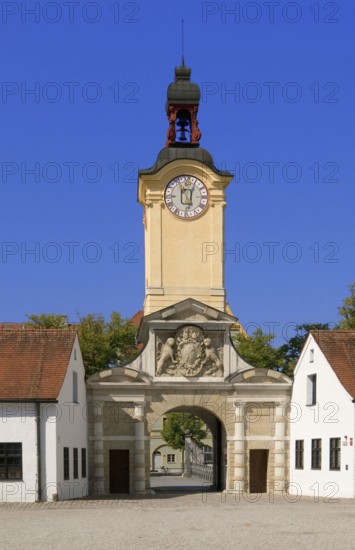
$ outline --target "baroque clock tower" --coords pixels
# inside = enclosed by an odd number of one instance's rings
[[[212,466],[204,472],[215,489],[236,492],[265,493],[268,489],[282,492],[289,479],[287,460],[289,450],[286,414],[290,401],[292,382],[286,375],[273,369],[255,368],[240,357],[232,342],[231,333],[237,320],[228,310],[224,285],[224,266],[221,251],[224,238],[225,191],[232,178],[232,174],[217,170],[210,154],[199,146],[201,135],[197,119],[200,96],[199,87],[190,81],[191,70],[182,63],[175,71],[175,81],[169,85],[166,108],[169,124],[165,148],[161,150],[153,167],[139,171],[139,202],[144,206],[146,284],[144,314],[140,322],[137,337],[142,349],[138,356],[129,363],[95,373],[87,381],[89,399],[100,412],[89,425],[90,441],[93,445],[90,478],[99,494],[140,493],[150,491],[150,473],[155,467],[155,457],[163,455],[161,442],[149,437],[163,416],[170,412],[187,412],[200,417],[208,425],[213,437]],[[202,473],[192,459],[194,454],[186,452],[185,475]],[[255,420],[247,422],[247,410]],[[186,449],[191,449],[187,436]]]
[[[175,69],[175,81],[168,86],[166,108],[169,124],[165,148],[160,151],[156,162],[151,168],[139,170],[138,198],[144,209],[145,241],[145,294],[144,315],[150,314],[191,297],[224,313],[226,309],[226,292],[224,286],[224,266],[222,253],[224,238],[224,222],[225,190],[233,176],[229,173],[217,169],[209,152],[199,146],[201,135],[197,119],[200,97],[200,90],[197,84],[190,82],[191,70],[183,64]]]

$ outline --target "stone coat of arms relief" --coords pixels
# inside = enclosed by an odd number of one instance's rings
[[[205,334],[199,327],[193,326],[184,326],[174,334],[165,335],[167,334],[156,334],[156,376],[185,376],[189,377],[204,376],[223,376],[223,336],[221,333]]]

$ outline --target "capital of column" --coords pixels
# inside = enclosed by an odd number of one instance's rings
[[[144,421],[145,415],[145,403],[135,403],[134,406],[134,410],[133,419],[141,422]]]

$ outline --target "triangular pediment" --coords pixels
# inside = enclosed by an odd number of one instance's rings
[[[173,305],[153,313],[144,317],[145,320],[183,319],[189,318],[189,316],[199,316],[205,320],[213,320],[226,321],[235,324],[236,318],[222,311],[216,309],[192,298],[186,299]]]
[[[167,324],[173,321],[196,322],[211,322],[224,324],[224,328],[227,326],[233,326],[237,320],[234,316],[212,307],[192,298],[187,299],[143,317],[139,328],[138,337],[139,341],[144,341],[147,335],[149,325],[153,324],[156,322],[166,322]]]

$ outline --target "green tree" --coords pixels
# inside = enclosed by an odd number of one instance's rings
[[[99,314],[89,314],[84,317],[79,317],[79,322],[70,326],[77,328],[80,347],[82,352],[84,365],[88,376],[94,373],[113,366],[117,366],[133,359],[138,353],[136,345],[136,336],[137,330],[135,326],[129,321],[122,319],[118,312],[112,312],[110,320],[106,321],[103,315]],[[45,328],[64,328],[68,326],[66,319],[62,315],[48,314],[41,314],[39,315],[27,315],[30,324]]]
[[[43,328],[47,329],[52,328],[63,328],[67,326],[67,318],[65,315],[53,314],[38,314],[40,315],[31,314],[26,316],[29,320],[28,324],[34,325]]]
[[[343,305],[338,308],[339,313],[342,317],[339,323],[338,328],[344,330],[355,330],[355,282],[349,285],[350,295],[343,300]]]
[[[163,430],[161,431],[161,435],[168,445],[174,449],[184,449],[185,445],[185,434],[186,430],[190,430],[191,439],[200,447],[204,446],[202,440],[207,436],[207,432],[204,428],[204,424],[201,419],[189,413],[168,413],[164,422]]]
[[[311,324],[303,323],[305,324],[300,324],[295,327],[295,335],[289,339],[287,343],[281,346],[279,349],[284,358],[284,362],[282,370],[287,374],[292,374],[297,361],[309,333],[309,332],[319,330],[330,330],[330,326],[329,323],[309,323]]]
[[[254,367],[274,369],[275,370],[280,370],[284,363],[283,356],[279,349],[273,347],[271,344],[275,337],[273,334],[264,334],[262,330],[259,328],[250,335],[247,335],[240,333],[235,336],[233,341],[240,356]]]

